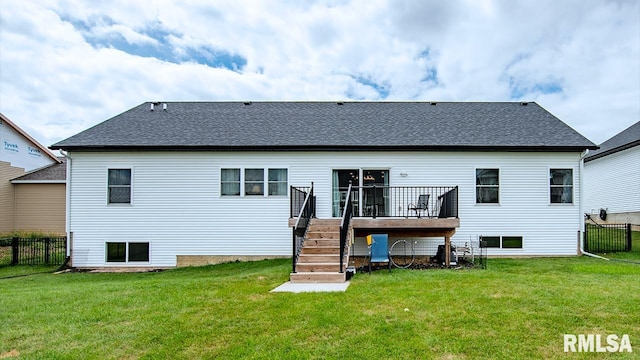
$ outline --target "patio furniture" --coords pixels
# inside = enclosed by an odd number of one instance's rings
[[[369,271],[371,274],[372,267],[372,263],[386,263],[390,272],[391,270],[391,263],[389,257],[388,238],[388,234],[371,234],[366,237],[369,250]]]
[[[418,199],[417,204],[409,204],[409,208],[407,208],[411,211],[415,211],[418,218],[420,218],[422,212],[426,212],[428,217],[430,215],[429,212],[428,206],[430,194],[424,194],[423,195],[419,195]]]

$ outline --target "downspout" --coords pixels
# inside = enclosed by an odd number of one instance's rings
[[[67,252],[66,256],[67,258],[65,262],[66,264],[70,260],[72,248],[72,234],[70,230],[70,211],[71,197],[70,199],[71,191],[71,177],[72,159],[70,155],[66,152],[60,149],[60,153],[67,159],[66,174],[66,193],[65,197],[66,202],[65,207],[65,230],[67,234]]]
[[[578,232],[578,241],[579,245],[580,253],[588,256],[605,260],[611,260],[604,257],[594,254],[585,251],[583,246],[584,244],[584,233],[583,229],[585,228],[584,205],[584,160],[588,153],[588,150],[584,150],[581,155],[580,159],[579,170],[580,174],[579,187],[579,198],[580,203],[579,207],[580,225],[580,229]]]

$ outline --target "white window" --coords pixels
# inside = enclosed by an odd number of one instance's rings
[[[271,169],[259,168],[223,168],[221,171],[220,190],[221,196],[288,196],[288,169],[284,168],[275,168]]]
[[[245,194],[250,196],[255,195],[264,195],[264,169],[245,169],[245,177],[244,181],[245,189]]]
[[[499,169],[476,169],[476,203],[499,203]]]
[[[482,236],[481,240],[485,242],[484,247],[491,248],[516,249],[520,248],[519,249],[523,248],[523,236]]]
[[[149,242],[106,242],[106,262],[149,262]]]
[[[240,177],[240,169],[221,169],[221,196],[240,196],[240,185],[241,184]]]
[[[564,203],[569,204],[573,203],[573,169],[550,169],[550,203]]]
[[[108,169],[108,204],[131,204],[131,176],[132,174],[131,169]]]
[[[270,196],[274,195],[275,196],[281,195],[286,196],[288,191],[287,186],[288,188],[288,173],[287,169],[268,169],[268,195]]]

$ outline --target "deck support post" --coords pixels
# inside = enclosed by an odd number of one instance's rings
[[[451,237],[448,233],[446,236],[445,234],[445,266],[448,267],[450,266],[450,261],[451,261],[450,257],[451,251]]]

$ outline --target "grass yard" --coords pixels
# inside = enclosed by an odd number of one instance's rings
[[[282,260],[227,264],[196,268],[186,268],[154,273],[94,273],[41,274],[0,280],[0,358],[105,359],[289,358],[384,359],[473,359],[480,358],[507,359],[602,358],[602,353],[564,353],[563,334],[629,334],[634,353],[611,354],[610,358],[621,359],[640,358],[640,265],[581,257],[576,258],[490,259],[488,270],[395,270],[356,275],[346,293],[272,293],[268,292],[288,279],[290,261]],[[6,274],[6,268],[0,268],[0,279]]]

